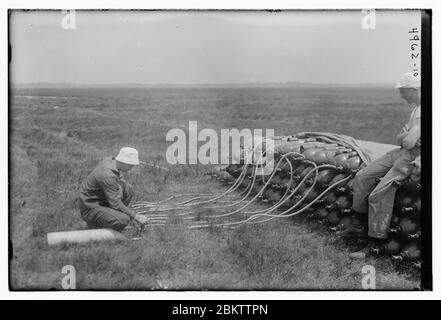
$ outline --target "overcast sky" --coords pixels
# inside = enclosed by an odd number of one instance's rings
[[[163,84],[281,82],[295,81],[319,83],[395,83],[401,74],[411,69],[409,29],[420,26],[420,15],[418,11],[376,11],[376,29],[367,31],[361,27],[362,11],[315,11],[255,12],[184,12],[76,11],[76,29],[62,29],[63,14],[59,11],[48,12],[44,11],[23,12],[17,11],[10,16],[10,40],[12,47],[11,80],[15,83],[46,82],[88,84],[115,84],[124,83]]]

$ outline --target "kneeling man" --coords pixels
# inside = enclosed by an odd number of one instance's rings
[[[143,224],[148,220],[145,216],[137,214],[135,211],[128,207],[134,195],[132,187],[123,179],[122,174],[127,172],[132,169],[135,165],[139,165],[138,151],[135,148],[123,147],[115,158],[104,158],[83,182],[80,189],[80,209],[81,217],[87,222],[88,228],[92,229],[101,228],[111,228],[117,231],[122,231],[129,223],[132,218]]]

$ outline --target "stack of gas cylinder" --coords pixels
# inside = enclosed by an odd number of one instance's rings
[[[264,191],[259,195],[259,200],[273,205],[278,203],[292,190],[297,187],[297,191],[280,206],[279,210],[286,212],[302,199],[301,203],[297,205],[294,211],[302,210],[301,215],[328,228],[338,236],[348,238],[354,237],[367,238],[367,214],[355,213],[352,209],[352,191],[353,179],[357,172],[365,166],[359,154],[347,144],[334,143],[328,139],[312,138],[300,135],[285,137],[274,137],[274,153],[275,163],[284,156],[290,162],[291,166],[285,161],[275,168],[275,172],[269,182],[267,176],[253,176],[252,166],[246,168],[247,179],[242,179],[241,188],[252,188],[250,195],[258,194],[264,184],[268,184]],[[388,232],[388,238],[371,249],[371,253],[375,255],[387,255],[397,262],[406,261],[418,268],[421,264],[420,224],[421,208],[421,194],[420,175],[417,166],[411,172],[407,172],[408,178],[402,181],[395,182],[396,194],[392,219]],[[244,168],[244,164],[234,164],[226,167],[225,171],[218,174],[218,179],[232,184],[235,178],[239,177]],[[309,174],[315,167],[319,168],[315,173]],[[377,177],[376,181],[380,182],[382,177]],[[252,185],[249,180],[255,181]]]

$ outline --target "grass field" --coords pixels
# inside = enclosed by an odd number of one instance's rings
[[[10,264],[10,285],[12,289],[61,289],[61,270],[64,265],[74,265],[77,277],[77,289],[361,289],[362,267],[367,263],[376,267],[377,289],[416,289],[419,284],[419,275],[412,271],[396,270],[387,258],[353,261],[348,258],[349,247],[318,227],[299,221],[275,221],[267,224],[247,226],[236,230],[188,230],[178,221],[147,231],[141,241],[120,243],[94,243],[86,245],[67,245],[49,248],[46,243],[47,232],[82,229],[86,226],[81,219],[75,201],[80,183],[103,157],[115,155],[120,147],[128,145],[138,149],[143,160],[172,168],[168,175],[154,168],[136,168],[127,179],[135,186],[136,200],[158,201],[174,194],[220,192],[227,187],[205,175],[210,166],[194,165],[170,165],[165,162],[166,132],[173,128],[187,129],[189,120],[197,120],[199,129],[206,128],[275,128],[275,135],[288,135],[303,131],[326,131],[350,135],[356,138],[394,144],[394,137],[408,117],[409,110],[394,89],[324,88],[281,89],[274,88],[256,89],[231,89],[22,89],[11,92],[10,107],[10,238],[13,249]]]

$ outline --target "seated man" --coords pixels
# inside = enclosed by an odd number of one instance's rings
[[[135,211],[128,207],[132,199],[134,194],[131,186],[123,179],[121,174],[127,172],[132,169],[134,165],[139,165],[138,153],[136,149],[125,147],[120,150],[116,158],[106,158],[99,163],[97,167],[93,170],[83,182],[80,189],[80,209],[81,217],[87,222],[88,228],[92,229],[99,228],[111,228],[117,231],[123,230],[129,223],[131,218],[142,224],[146,223],[147,218],[142,215],[138,215]]]
[[[372,238],[370,243],[363,250],[351,254],[351,258],[364,258],[369,252],[371,246],[375,244],[375,239],[383,239],[387,238],[387,230],[391,221],[396,189],[393,185],[393,181],[405,179],[411,171],[412,163],[420,153],[420,130],[421,126],[420,119],[420,81],[419,77],[414,77],[412,73],[406,73],[395,87],[399,89],[401,96],[413,109],[408,122],[397,136],[397,142],[402,147],[392,150],[363,169],[359,171],[354,180],[353,189],[354,193],[353,202],[353,208],[356,213],[368,215],[368,236]],[[378,185],[376,185],[375,178],[384,176]]]

